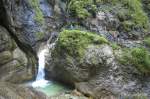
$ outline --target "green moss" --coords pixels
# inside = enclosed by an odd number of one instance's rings
[[[120,46],[116,44],[118,43],[110,43],[110,46],[114,49],[112,50],[116,50],[120,49]]]
[[[148,18],[146,14],[143,10],[141,1],[139,0],[122,0],[122,1],[124,5],[125,6],[126,6],[128,10],[128,14],[130,19],[127,20],[132,22],[130,23],[135,23],[129,27],[134,26],[136,28],[142,28],[147,29],[149,27]]]
[[[111,9],[110,13],[111,12],[113,11],[118,17],[121,23],[122,28],[125,32],[129,32],[133,30],[138,30],[147,31],[149,27],[149,20],[147,15],[144,11],[143,9],[141,0],[98,0],[102,5],[106,5],[104,3],[110,4],[109,5],[109,6]],[[113,6],[110,6],[111,5]]]
[[[150,47],[150,37],[148,37],[144,39],[144,43],[149,47]]]
[[[108,43],[108,41],[104,38],[96,34],[89,32],[77,30],[63,30],[60,34],[59,38],[58,39],[56,49],[56,53],[69,55],[69,56],[73,57],[77,57],[81,58],[84,54],[85,48],[89,45],[91,44],[98,45],[105,43]]]
[[[70,2],[68,4],[68,12],[73,16],[83,19],[88,17],[92,15],[92,13],[95,13],[96,9],[96,4],[95,6],[93,0],[70,0]]]
[[[40,8],[39,0],[29,0],[29,2],[34,9],[35,11],[35,17],[34,17],[36,21],[40,23],[41,25],[44,21],[43,14]]]
[[[124,49],[122,55],[121,59],[120,57],[119,59],[120,63],[124,64],[125,65],[133,65],[137,67],[137,69],[143,73],[150,73],[150,53],[144,48],[135,48],[131,49]]]
[[[36,37],[38,40],[42,40],[40,39],[44,38],[44,33],[42,32],[38,32],[36,33]]]

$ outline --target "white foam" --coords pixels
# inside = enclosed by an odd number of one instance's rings
[[[49,81],[45,80],[45,74],[44,70],[45,66],[45,55],[47,51],[47,49],[44,49],[41,51],[40,52],[38,55],[39,60],[38,63],[39,67],[38,68],[38,73],[36,79],[37,80],[32,83],[32,87],[42,87],[42,88],[48,85]]]
[[[39,87],[43,88],[50,84],[49,81],[42,79],[43,80],[38,80],[32,83],[32,87],[36,88]]]

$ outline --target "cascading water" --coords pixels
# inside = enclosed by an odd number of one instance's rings
[[[45,79],[45,70],[44,72],[45,64],[45,57],[48,52],[48,55],[51,55],[51,51],[50,53],[49,50],[53,49],[55,44],[56,43],[50,43],[52,44],[47,44],[47,46],[43,46],[42,49],[44,50],[41,50],[38,54],[38,59],[39,57],[38,64],[38,71],[37,76],[35,81],[31,83],[33,88],[35,88],[35,89],[44,93],[49,96],[52,96],[58,94],[67,90],[69,90],[67,87],[61,84],[54,81],[49,81]]]
[[[45,74],[44,70],[45,64],[45,55],[47,51],[47,49],[44,49],[40,51],[38,55],[39,60],[38,65],[39,65],[38,72],[36,79],[36,81],[32,83],[32,86],[35,87],[45,87],[48,83],[50,81],[45,80]]]

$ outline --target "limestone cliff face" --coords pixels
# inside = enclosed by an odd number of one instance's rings
[[[3,0],[2,2],[5,10],[5,12],[4,12],[6,16],[5,20],[6,22],[4,23],[9,29],[18,39],[18,40],[24,44],[28,45],[32,47],[35,46],[36,42],[39,40],[43,39],[47,36],[48,32],[48,30],[46,34],[46,27],[45,18],[43,17],[50,17],[51,15],[51,9],[48,3],[42,2],[41,6],[40,3],[40,1],[21,0],[22,1],[14,0],[13,1],[7,0]],[[45,12],[47,16],[44,16],[44,15],[40,8],[41,7],[45,7]]]
[[[3,9],[2,13],[4,15],[2,19],[5,20],[2,24],[8,28],[14,36],[18,37],[17,38],[23,45],[31,47],[35,50],[35,48],[38,42],[42,41],[40,40],[45,40],[49,38],[51,34],[51,32],[56,31],[59,26],[59,24],[57,24],[57,20],[55,21],[54,13],[54,9],[53,9],[51,4],[46,0],[32,0],[34,1],[28,0],[2,0],[1,2]]]
[[[13,38],[12,38],[8,32],[4,27],[0,26],[0,47],[1,45],[0,50],[0,80],[5,81],[7,81],[17,83],[32,79],[33,79],[34,75],[36,72],[36,66],[35,68],[36,61],[34,57],[32,56],[27,55],[27,54],[20,49]]]

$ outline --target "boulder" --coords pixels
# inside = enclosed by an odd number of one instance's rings
[[[99,36],[95,34],[82,32],[83,31],[73,30],[68,30],[60,33],[58,40],[56,42],[55,46],[51,49],[50,50],[49,57],[47,57],[47,67],[46,65],[47,76],[54,79],[73,85],[78,90],[88,96],[92,96],[96,99],[115,99],[120,97],[123,98],[127,97],[131,98],[136,97],[144,97],[142,98],[149,96],[149,93],[148,88],[150,82],[148,77],[143,76],[138,74],[139,71],[133,66],[129,65],[121,65],[116,58],[116,54],[119,55],[119,50],[113,50],[111,46],[111,43],[105,42],[102,43],[102,39],[98,39]],[[143,78],[146,83],[143,83]]]

